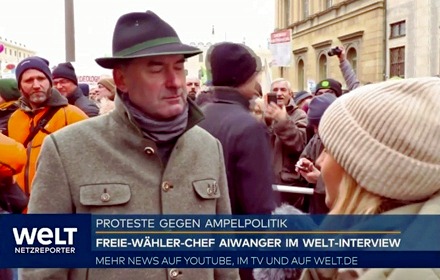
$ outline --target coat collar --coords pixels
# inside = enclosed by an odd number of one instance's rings
[[[291,115],[295,110],[299,108],[295,103],[293,99],[294,98],[291,98],[287,106],[286,105],[286,110],[289,115]]]
[[[67,97],[69,105],[70,104],[75,104],[76,100],[85,95],[83,93],[79,86],[77,86],[75,90],[71,95]]]
[[[249,111],[250,109],[250,101],[245,98],[236,88],[228,87],[214,87],[214,102],[217,103],[239,104]]]

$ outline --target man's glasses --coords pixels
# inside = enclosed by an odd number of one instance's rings
[[[74,83],[69,80],[65,79],[61,79],[53,82],[54,86],[65,86],[71,83]]]

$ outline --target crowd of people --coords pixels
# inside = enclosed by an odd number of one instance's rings
[[[329,77],[319,82],[314,90],[294,92],[289,80],[282,78],[272,81],[269,94],[261,91],[261,61],[251,49],[242,44],[223,42],[213,45],[207,55],[207,68],[211,76],[209,83],[203,86],[197,77],[185,77],[185,59],[200,54],[201,50],[182,43],[173,27],[151,11],[123,14],[117,22],[113,34],[113,56],[95,59],[101,67],[112,70],[112,77],[102,76],[95,89],[79,83],[73,65],[69,62],[59,64],[51,71],[47,60],[40,57],[26,57],[17,66],[15,79],[0,79],[0,180],[15,183],[29,198],[29,203],[22,213],[163,214],[261,214],[282,213],[287,215],[310,214],[338,215],[343,214],[440,214],[440,151],[438,143],[440,136],[440,78],[432,77],[405,79],[361,85],[345,56],[344,48],[337,56],[346,88],[338,81]],[[380,269],[348,270],[328,269],[177,269],[120,269],[19,269],[21,279],[283,279],[440,279],[440,270]],[[297,186],[313,190],[313,195],[274,191],[273,185]],[[12,272],[4,269],[1,279],[12,279]]]

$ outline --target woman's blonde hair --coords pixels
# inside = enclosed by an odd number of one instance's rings
[[[368,191],[359,185],[349,174],[345,172],[341,181],[336,198],[331,208],[330,214],[345,215],[379,214],[405,204],[404,202],[398,202],[375,194]]]

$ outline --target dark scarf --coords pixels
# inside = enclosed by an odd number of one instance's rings
[[[162,121],[156,120],[148,116],[143,112],[135,105],[130,101],[127,94],[121,94],[121,99],[127,108],[127,110],[131,115],[143,133],[144,136],[152,140],[157,143],[168,142],[176,138],[182,134],[187,127],[188,119],[188,104],[186,104],[183,113],[171,120]]]

